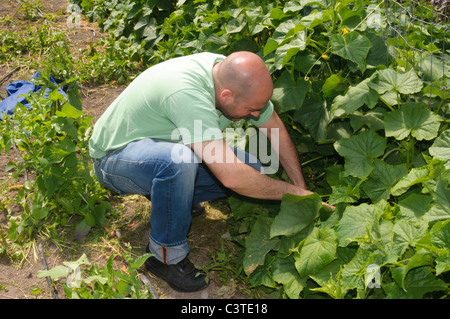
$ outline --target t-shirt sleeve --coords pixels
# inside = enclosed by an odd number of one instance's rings
[[[274,111],[274,107],[273,103],[269,100],[265,107],[262,109],[258,118],[250,118],[249,122],[257,127],[258,127],[266,123],[272,115]]]
[[[171,140],[176,141],[181,141],[184,145],[224,138],[219,126],[219,118],[211,98],[202,92],[194,90],[181,90],[167,98],[164,104],[164,108],[165,114],[169,120],[173,123],[176,128],[173,132]]]

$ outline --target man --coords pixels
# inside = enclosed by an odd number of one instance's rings
[[[150,272],[167,281],[172,288],[185,292],[201,290],[207,286],[204,274],[197,271],[188,258],[187,234],[190,226],[192,209],[198,207],[198,203],[226,196],[229,190],[253,198],[280,200],[285,193],[303,196],[313,193],[307,190],[296,148],[270,102],[273,86],[270,74],[262,59],[251,52],[236,52],[227,57],[221,55],[206,53],[177,58],[161,63],[148,69],[135,79],[111,105],[96,123],[90,143],[90,153],[94,160],[95,172],[101,182],[120,194],[142,194],[152,201],[150,240],[147,250],[154,255],[145,262]],[[249,154],[231,147],[224,141],[222,132],[231,122],[245,118],[259,128],[266,128],[268,139],[279,144],[279,159],[293,184],[275,180],[260,172],[262,165]],[[277,132],[276,141],[271,132]]]

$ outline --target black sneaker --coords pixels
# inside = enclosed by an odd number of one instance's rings
[[[151,273],[164,280],[168,283],[171,288],[180,292],[193,292],[201,290],[207,287],[209,283],[207,281],[206,274],[200,271],[191,263],[187,257],[178,263],[171,265],[167,265],[161,262],[153,256],[148,258],[145,262],[146,269]]]

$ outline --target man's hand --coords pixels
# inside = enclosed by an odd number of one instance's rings
[[[297,150],[284,124],[275,111],[273,114],[265,124],[259,127],[260,131],[265,134],[270,141],[272,145],[277,145],[278,152],[277,156],[279,157],[281,164],[293,184],[305,189],[308,189],[303,174],[302,169]]]

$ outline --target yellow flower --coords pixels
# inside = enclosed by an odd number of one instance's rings
[[[343,31],[344,35],[348,34],[349,33],[351,32],[346,28],[344,28]]]
[[[323,54],[320,56],[324,59],[329,59],[329,56],[327,54]]]

